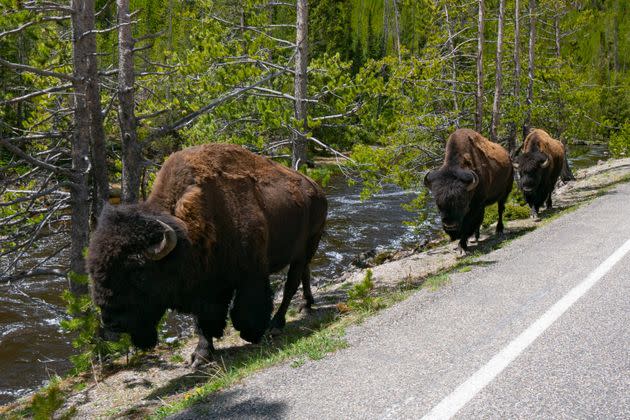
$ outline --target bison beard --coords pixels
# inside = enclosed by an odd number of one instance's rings
[[[513,171],[508,153],[499,145],[491,142],[471,129],[457,129],[447,141],[444,163],[439,169],[427,173],[424,181],[426,187],[430,189],[440,212],[444,230],[452,240],[460,239],[459,246],[466,252],[468,238],[474,234],[477,239],[484,215],[485,206],[498,202],[498,219],[496,231],[500,235],[504,228],[502,219],[505,203],[512,188]]]
[[[105,208],[90,242],[88,264],[94,301],[101,309],[104,336],[124,332],[130,333],[134,345],[147,349],[157,343],[156,326],[167,308],[195,315],[200,341],[192,357],[194,366],[208,359],[213,350],[212,337],[222,337],[229,312],[234,327],[246,341],[258,342],[269,327],[273,306],[269,275],[290,265],[282,301],[270,325],[275,329],[283,328],[290,301],[301,281],[307,308],[314,302],[310,289],[309,265],[321,238],[327,211],[327,202],[323,191],[309,178],[237,146],[216,144],[195,147],[172,154],[159,171],[150,197],[141,204]]]

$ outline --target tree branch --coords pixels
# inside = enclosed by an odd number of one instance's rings
[[[235,89],[228,93],[212,101],[205,106],[181,118],[169,126],[165,126],[150,134],[145,141],[151,141],[162,136],[172,133],[186,126],[202,115],[206,113],[227,101],[234,98],[267,82],[285,73],[285,71],[278,71],[262,78],[251,85]]]

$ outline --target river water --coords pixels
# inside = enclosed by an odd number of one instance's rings
[[[9,285],[0,285],[0,404],[5,404],[31,391],[56,374],[62,375],[71,368],[68,357],[74,350],[70,344],[70,338],[62,332],[59,325],[63,315],[63,303],[59,296],[66,286],[66,281],[58,279],[38,279]],[[414,220],[414,214],[405,211],[401,206],[414,198],[416,193],[388,186],[368,201],[360,201],[360,186],[348,186],[344,177],[335,177],[326,188],[329,201],[329,213],[326,232],[312,266],[314,284],[331,281],[349,267],[352,261],[358,254],[375,249],[396,249],[418,243],[440,227],[435,212],[429,211],[429,218],[420,232],[414,232],[402,222]],[[573,169],[594,165],[598,160],[608,158],[606,146],[572,146],[570,161]]]

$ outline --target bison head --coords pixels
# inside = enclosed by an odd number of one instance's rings
[[[551,160],[549,156],[542,152],[537,151],[522,154],[517,157],[514,162],[513,165],[518,175],[518,184],[525,194],[531,194],[537,189],[541,181],[544,171],[549,165]]]
[[[469,211],[469,206],[479,181],[477,174],[473,170],[461,169],[452,169],[432,171],[428,172],[424,180],[425,186],[430,189],[434,197],[441,216],[443,227],[446,233],[453,239],[457,239],[461,236],[460,231],[463,220],[465,216]]]
[[[89,247],[88,269],[92,282],[92,294],[95,304],[100,308],[104,334],[106,338],[121,333],[129,333],[134,345],[144,349],[152,347],[157,343],[157,325],[167,308],[171,306],[173,297],[172,282],[168,278],[177,272],[175,250],[178,246],[178,242],[184,242],[185,236],[171,216],[150,214],[140,211],[138,206],[121,206],[117,208],[106,207],[99,220],[98,227],[92,236]]]

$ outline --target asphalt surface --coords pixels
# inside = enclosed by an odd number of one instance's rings
[[[347,331],[349,347],[318,361],[310,361],[297,368],[283,365],[262,372],[225,391],[213,395],[208,401],[174,417],[180,419],[200,418],[379,419],[420,419],[484,367],[574,288],[578,286],[630,238],[630,184],[625,184],[583,207],[536,230],[481,258],[471,271],[451,275],[449,283],[435,292],[424,290]],[[484,385],[470,393],[454,418],[567,418],[630,419],[630,253],[626,253],[532,342]]]

